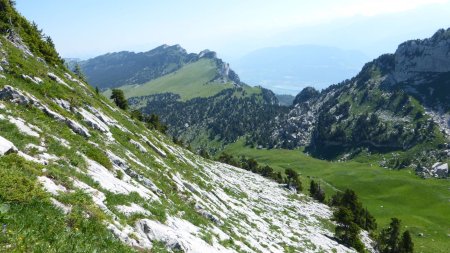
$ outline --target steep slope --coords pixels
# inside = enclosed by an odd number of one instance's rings
[[[138,252],[149,249],[153,252],[274,252],[292,251],[313,252],[354,252],[332,240],[331,210],[306,196],[289,191],[284,186],[237,168],[203,159],[171,143],[167,137],[148,129],[140,122],[132,120],[127,113],[118,109],[106,99],[96,94],[91,87],[74,77],[59,65],[54,65],[51,58],[42,61],[29,44],[17,39],[11,41],[1,35],[0,119],[0,221],[3,227],[0,243],[0,249],[12,252]],[[0,0],[1,8],[9,7],[9,15],[18,15],[8,1]],[[14,24],[9,30],[20,29],[19,25]]]
[[[310,85],[322,89],[332,84],[353,76],[357,73],[368,59],[363,53],[356,51],[344,50],[337,48],[315,45],[295,45],[291,46],[286,46],[260,49],[250,53],[232,63],[235,69],[240,74],[242,81],[252,84],[257,84],[272,90],[276,93],[281,93],[296,94],[303,87]]]
[[[251,88],[245,86],[237,88],[224,90],[213,96],[204,98],[197,98],[186,101],[180,101],[179,96],[171,94],[162,94],[139,98],[133,98],[129,99],[131,105],[138,106],[144,98],[146,105],[140,110],[147,114],[157,114],[164,123],[169,125],[169,134],[176,137],[189,144],[194,150],[203,149],[214,154],[222,150],[224,145],[235,142],[238,138],[249,135],[255,137],[260,134],[258,130],[265,126],[262,125],[288,109],[278,105],[278,101],[271,91],[259,87]]]

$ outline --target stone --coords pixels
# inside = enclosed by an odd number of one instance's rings
[[[78,123],[72,120],[68,119],[66,119],[66,122],[69,127],[76,133],[88,138],[91,136],[89,132],[85,127]]]
[[[147,153],[148,152],[143,145],[136,141],[132,139],[130,141],[131,145],[132,144],[141,152],[143,153]]]
[[[21,105],[28,104],[30,103],[30,99],[26,96],[12,87],[7,85],[1,90],[0,91],[0,100],[8,100],[14,103],[21,104]]]
[[[432,166],[431,170],[431,174],[432,173],[434,177],[441,178],[447,178],[448,176],[448,172],[449,172],[448,168],[448,164],[446,163],[436,163]]]
[[[1,136],[0,137],[0,156],[2,156],[12,152],[17,152],[17,148],[15,147],[13,143],[6,139]]]
[[[73,90],[74,89],[70,86],[59,77],[53,73],[49,72],[47,75],[49,78],[55,81],[60,84],[64,85],[64,86],[68,87],[68,88]]]

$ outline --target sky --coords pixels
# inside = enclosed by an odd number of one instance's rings
[[[44,32],[52,37],[60,54],[64,57],[85,59],[109,52],[120,51],[147,51],[162,44],[179,44],[190,52],[198,52],[204,49],[210,49],[215,51],[226,60],[232,61],[256,49],[285,45],[316,44],[358,50],[373,58],[382,53],[393,52],[399,43],[408,39],[429,37],[439,28],[450,28],[450,0],[317,0],[313,1],[299,0],[229,0],[225,1],[213,0],[135,0],[131,1],[119,0],[17,0],[17,9],[28,19],[36,22]]]

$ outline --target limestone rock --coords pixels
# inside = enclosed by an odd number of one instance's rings
[[[13,143],[6,139],[1,136],[0,137],[0,156],[13,152],[17,152],[17,148],[15,147]]]

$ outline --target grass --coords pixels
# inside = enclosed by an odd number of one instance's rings
[[[157,94],[167,93],[171,93],[180,95],[180,101],[186,101],[194,98],[203,97],[210,97],[217,94],[223,90],[235,87],[233,83],[210,82],[217,76],[217,67],[215,61],[211,59],[200,59],[200,60],[186,65],[180,69],[174,72],[140,85],[126,85],[119,88],[124,91],[126,98],[139,97]],[[245,96],[262,93],[260,87],[252,87],[244,84]],[[111,90],[107,90],[102,94],[108,98],[111,96]],[[235,93],[237,97],[242,96],[242,93]]]
[[[133,252],[133,250],[124,246],[106,229],[102,222],[102,213],[92,202],[91,197],[79,191],[61,196],[65,203],[72,205],[72,213],[68,216],[62,215],[61,211],[54,207],[48,199],[48,195],[38,185],[36,177],[42,171],[33,164],[25,161],[14,153],[0,158],[0,175],[2,179],[0,185],[0,205],[8,206],[7,211],[0,214],[0,223],[5,226],[6,230],[0,233],[0,252],[110,252]],[[89,218],[84,217],[88,214]]]
[[[309,177],[319,178],[328,196],[337,190],[342,190],[348,188],[355,190],[369,211],[376,217],[379,227],[386,227],[392,217],[396,217],[402,220],[402,225],[411,231],[415,245],[416,252],[446,252],[450,246],[450,223],[448,217],[450,210],[450,180],[429,179],[425,180],[418,177],[409,169],[394,171],[381,168],[375,163],[345,162],[341,163],[318,160],[306,155],[300,150],[263,150],[251,149],[244,146],[242,141],[227,146],[225,151],[236,156],[241,155],[254,158],[260,163],[271,165],[274,169],[283,171],[287,168],[295,169],[302,175],[305,189],[309,188]],[[419,237],[418,233],[423,233],[424,237]]]
[[[227,88],[232,88],[234,84],[228,83],[209,82],[217,75],[217,67],[214,61],[210,59],[201,59],[199,61],[189,64],[174,72],[146,83],[141,85],[127,85],[121,87],[127,98],[144,96],[162,93],[172,93],[180,95],[181,100],[185,101],[197,97],[207,97],[212,96]],[[111,91],[108,91],[103,94],[109,98]]]

